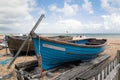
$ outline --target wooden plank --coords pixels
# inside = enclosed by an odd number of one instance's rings
[[[73,80],[76,76],[84,73],[88,71],[97,65],[108,59],[110,56],[105,54],[103,55],[101,55],[93,60],[89,62],[86,62],[82,64],[81,65],[71,69],[72,70],[68,70],[68,71],[63,73],[57,77],[53,78],[55,80]]]
[[[19,69],[22,70],[28,69],[32,67],[33,65],[33,67],[38,65],[38,62],[35,60],[28,62],[20,63],[16,65],[15,64],[15,68],[19,70]]]
[[[108,68],[110,68],[106,66],[110,66],[109,65],[111,66],[112,65],[111,69],[112,68],[111,70],[112,70],[118,65],[115,65],[115,67],[113,62],[115,61],[119,53],[118,53],[114,61],[113,59],[112,61],[110,60],[105,61],[101,64],[94,68],[83,74],[77,75],[78,78],[87,80],[91,78],[92,76],[96,76],[97,75],[102,71],[102,76],[103,74],[102,78],[105,78],[107,74],[107,70],[106,67]],[[102,70],[106,70],[106,73],[105,71],[103,72]],[[74,79],[73,78],[73,80],[74,80]],[[114,66],[114,68],[113,67]]]
[[[95,76],[105,68],[110,62],[108,59],[107,61],[105,61],[99,65],[92,69],[82,74],[77,75],[76,77],[83,79],[86,79],[84,80],[91,78],[93,76]]]

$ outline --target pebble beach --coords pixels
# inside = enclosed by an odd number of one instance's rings
[[[15,64],[27,61],[31,61],[36,59],[36,57],[34,56],[20,56],[22,57],[18,57],[10,69],[7,69],[8,64],[4,66],[0,65],[0,76],[3,76],[8,74],[12,72],[14,73],[11,79],[8,80],[15,80],[16,78],[16,76],[14,68]],[[109,58],[110,60],[114,59],[115,55],[116,57],[117,50],[120,50],[120,38],[108,38],[108,43],[105,51],[102,53],[100,54],[108,54],[112,56]],[[4,56],[0,57],[0,61],[3,60],[7,59],[11,57],[9,54],[8,56]],[[0,50],[0,55],[5,54],[6,50],[5,49],[1,49],[3,50]],[[9,51],[8,49],[8,53],[11,53]]]

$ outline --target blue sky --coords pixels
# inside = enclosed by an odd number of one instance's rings
[[[13,0],[7,1],[9,0],[5,0],[0,2],[0,33],[28,33],[32,28],[40,15],[40,14],[44,13],[45,15],[45,17],[42,22],[39,26],[36,31],[38,33],[66,33],[67,30],[70,33],[120,33],[120,0]]]

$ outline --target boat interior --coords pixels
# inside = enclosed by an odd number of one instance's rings
[[[63,41],[65,41],[70,43],[79,44],[93,45],[98,45],[103,44],[108,40],[104,39],[100,39],[92,38],[87,38],[85,39],[81,38],[78,40],[73,40],[73,36],[56,36],[52,37],[46,37],[54,40]]]

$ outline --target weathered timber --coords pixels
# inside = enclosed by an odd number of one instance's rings
[[[94,76],[95,76],[107,66],[110,62],[111,61],[107,60],[103,62],[97,66],[90,70],[82,74],[76,75],[76,77],[71,80],[74,80],[76,78],[83,79],[87,80]]]
[[[27,37],[28,36],[7,36],[7,42],[9,50],[10,50],[10,54],[13,56],[15,56],[21,45],[25,40]],[[29,39],[28,40],[21,51],[19,56],[32,55],[30,56],[35,55],[35,51],[33,43],[31,38]],[[17,44],[17,45],[16,46],[16,44]]]
[[[97,80],[111,80],[109,79],[114,80],[119,80],[120,78],[118,77],[119,73],[120,64],[119,63],[120,55],[120,51],[118,51],[118,52],[114,59],[112,60],[110,60],[110,59],[103,62],[99,65],[94,68],[83,74],[78,75],[73,79],[71,80],[77,80],[75,79],[82,80],[80,79],[85,80],[94,80],[92,79]]]
[[[85,79],[85,80],[90,77],[96,75],[94,74],[98,74],[98,71],[99,73],[101,69],[98,68],[100,67],[108,61],[107,59],[109,58],[109,55],[98,55],[100,56],[95,59],[89,62],[85,62],[78,65],[78,64],[74,67],[71,69],[69,69],[60,73],[60,76],[59,73],[57,77],[54,75],[52,77],[55,76],[55,77],[51,79],[52,78],[47,77],[51,80],[77,80],[77,79],[79,80],[83,79],[81,80]],[[32,62],[28,63],[23,63],[24,66],[20,66],[23,64],[18,64],[17,66],[21,69],[16,71],[18,71],[17,74],[17,75],[19,79],[17,80],[21,80],[20,78],[23,76],[25,78],[22,80],[25,80],[26,77],[28,80],[29,80],[37,78],[37,80],[39,76],[40,78],[40,74],[37,73],[32,71],[33,72],[29,71],[33,69],[33,71],[35,67],[33,65],[32,67],[30,66],[34,64],[30,63]],[[38,65],[37,63],[36,68]],[[54,72],[53,70],[53,75],[54,73]],[[75,64],[74,62],[73,64]],[[24,72],[21,72],[22,71]],[[88,75],[89,74],[91,75]]]
[[[29,68],[31,68],[38,65],[38,63],[35,59],[34,61],[28,62],[20,63],[16,65],[15,64],[15,68],[19,70],[19,69],[24,70],[32,70]]]
[[[3,76],[0,76],[0,80],[4,80],[9,79],[13,76],[13,72],[12,72],[8,74]]]
[[[79,66],[76,67],[70,70],[68,70],[68,71],[63,73],[57,77],[53,78],[53,80],[74,80],[74,78],[78,75],[82,74],[93,68],[97,65],[108,59],[110,56],[106,54],[102,55],[101,55],[93,60],[89,62],[84,63]]]

